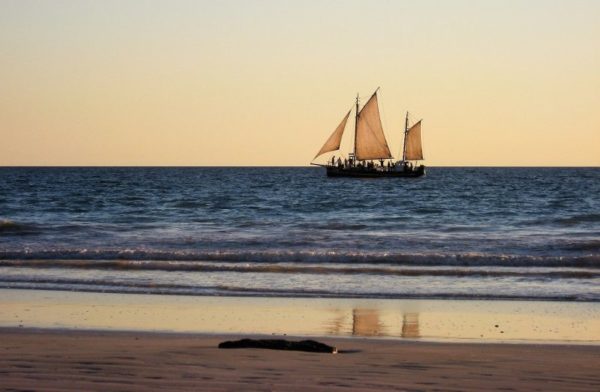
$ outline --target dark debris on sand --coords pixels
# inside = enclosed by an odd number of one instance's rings
[[[224,349],[245,348],[254,348],[280,350],[299,351],[326,353],[337,353],[337,348],[323,343],[312,340],[292,341],[281,339],[243,339],[235,341],[226,341],[219,344],[218,348]]]

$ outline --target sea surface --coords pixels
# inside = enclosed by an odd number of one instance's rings
[[[127,293],[245,296],[474,299],[600,301],[600,168],[429,168],[425,177],[414,179],[328,179],[321,168],[231,168],[0,168],[0,288],[40,289]]]

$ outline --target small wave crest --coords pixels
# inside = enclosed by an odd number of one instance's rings
[[[595,223],[600,222],[600,214],[596,213],[588,213],[586,214],[580,214],[568,217],[556,219],[556,222],[560,224],[569,226],[576,225],[584,223]]]
[[[296,226],[307,229],[316,230],[329,230],[333,231],[356,230],[366,230],[371,226],[364,224],[355,223],[337,222],[330,222],[328,223],[317,224],[311,223],[301,223]]]
[[[39,232],[35,226],[28,224],[20,223],[10,220],[4,219],[0,219],[0,235],[18,235],[33,234]]]
[[[429,253],[425,254],[380,252],[328,251],[248,250],[213,250],[201,251],[181,250],[177,251],[138,249],[91,249],[87,249],[17,250],[0,250],[0,260],[80,260],[189,261],[243,262],[260,263],[311,263],[315,264],[326,263],[349,264],[382,264],[416,266],[463,266],[538,267],[583,267],[596,268],[600,267],[600,255],[568,256],[548,256],[466,253],[457,254]]]
[[[566,250],[577,251],[589,251],[600,252],[600,239],[596,240],[588,240],[573,242],[567,244],[561,247]]]
[[[334,298],[364,298],[405,299],[458,299],[481,300],[530,300],[563,301],[596,302],[600,299],[594,294],[565,294],[549,295],[540,293],[536,295],[530,294],[524,295],[505,293],[477,293],[465,291],[461,292],[426,292],[380,293],[364,291],[332,291],[312,289],[305,289],[253,288],[229,285],[199,286],[180,284],[160,284],[148,282],[128,282],[124,281],[112,282],[90,279],[36,279],[0,278],[0,288],[46,290],[66,290],[70,291],[112,293],[135,293],[167,295],[216,296],[267,297],[290,297],[299,298],[303,297]]]
[[[405,276],[476,277],[512,277],[589,279],[600,278],[600,270],[591,269],[563,268],[552,269],[542,268],[500,268],[490,269],[483,267],[413,267],[352,265],[287,264],[194,262],[190,261],[140,261],[118,260],[0,260],[0,267],[27,268],[52,268],[75,269],[105,270],[144,271],[220,272],[257,273],[336,275],[357,275],[361,274],[391,276]]]

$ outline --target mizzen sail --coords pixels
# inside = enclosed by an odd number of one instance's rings
[[[421,138],[421,120],[415,124],[407,131],[405,139],[405,160],[424,160],[423,156]]]
[[[359,113],[356,129],[355,152],[356,158],[359,160],[384,159],[392,158],[383,130],[379,114],[377,93],[374,93]]]
[[[350,114],[351,109],[345,116],[341,122],[335,130],[330,136],[323,146],[317,154],[314,159],[323,154],[327,152],[338,150],[340,146],[342,136],[344,132],[346,124]]]

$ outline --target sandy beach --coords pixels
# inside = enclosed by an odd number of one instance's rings
[[[592,391],[600,389],[600,376],[597,371],[600,361],[599,348],[594,346],[432,343],[363,339],[324,338],[319,340],[337,347],[343,352],[337,355],[252,349],[222,350],[217,348],[218,342],[235,337],[131,332],[114,332],[14,329],[3,328],[0,334],[0,366],[3,391],[30,390],[63,391],[67,390],[90,391],[143,390],[200,390],[223,391],[250,390],[374,390],[521,390]]]
[[[0,290],[0,389],[4,391],[27,390],[103,390],[322,390],[565,390],[597,391],[600,387],[600,347],[598,343],[598,306],[594,303],[503,301],[401,301],[395,300],[201,297],[111,294],[26,290]],[[253,337],[296,339],[307,337],[338,347],[340,355],[253,349],[220,350],[216,347],[221,341]]]

